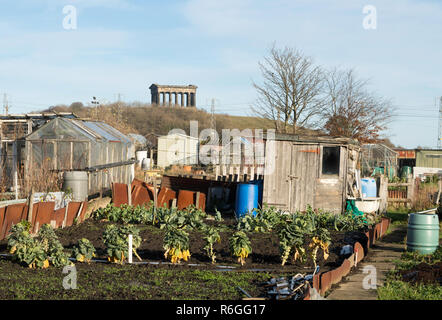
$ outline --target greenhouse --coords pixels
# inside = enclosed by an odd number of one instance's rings
[[[22,159],[24,166],[24,177],[33,180],[38,176],[36,172],[54,171],[60,173],[66,171],[86,171],[90,174],[88,180],[89,195],[102,192],[110,188],[112,182],[130,183],[134,176],[134,161],[135,153],[133,140],[107,124],[97,121],[63,118],[58,116],[27,136],[24,140]]]

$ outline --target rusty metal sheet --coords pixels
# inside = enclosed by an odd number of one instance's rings
[[[364,257],[364,250],[362,246],[359,242],[356,242],[354,245],[354,249],[355,255],[357,252],[357,263],[359,263]]]
[[[158,195],[157,202],[157,206],[160,207],[167,206],[165,207],[170,208],[172,204],[173,199],[177,198],[176,197],[176,192],[166,187],[162,187]]]
[[[112,186],[112,199],[114,206],[119,207],[123,204],[127,204],[128,202],[128,193],[127,186],[126,184],[118,183],[113,183]]]
[[[313,276],[313,288],[315,288],[319,293],[320,289],[320,274],[322,273],[318,273]]]
[[[177,205],[178,209],[182,210],[186,208],[191,205],[195,205],[196,207],[196,200],[197,192],[192,191],[188,190],[179,190],[178,197],[178,203]],[[205,194],[200,192],[199,203],[198,208],[202,210],[205,210],[206,195]]]
[[[139,185],[135,185],[134,187],[131,195],[132,199],[132,205],[135,206],[139,205],[141,206],[148,203],[152,200],[154,200],[152,191],[148,189],[148,187],[143,184]]]
[[[1,209],[0,207],[0,241],[2,238],[2,229],[5,217],[6,209],[6,207],[2,207]]]
[[[56,228],[60,228],[62,226],[64,218],[65,212],[65,208],[61,208],[57,210],[54,210],[51,216],[51,220],[55,220],[56,222]]]
[[[4,220],[0,236],[1,239],[6,238],[9,233],[10,228],[14,225],[18,223],[23,220],[23,215],[25,220],[26,219],[27,211],[27,205],[25,204],[14,204],[12,205],[7,206]]]
[[[86,210],[87,212],[88,203],[87,201],[83,201],[83,206],[80,213],[79,218],[79,222],[83,222],[85,220]],[[77,213],[78,215],[78,210]]]
[[[66,226],[72,226],[75,218],[76,218],[77,215],[81,205],[81,202],[72,202],[74,201],[70,202],[68,206],[68,210],[67,217]]]
[[[323,296],[328,289],[330,289],[331,285],[331,271],[324,273],[321,274],[320,281],[321,285],[320,286],[320,294]]]
[[[351,270],[352,264],[350,260],[351,259],[345,259],[343,263],[342,264],[342,269],[343,269],[342,273],[342,277],[344,277],[349,274]]]
[[[35,228],[37,223],[38,223],[40,229],[43,224],[50,224],[52,214],[53,214],[55,206],[55,202],[39,202],[33,205],[33,211],[36,214],[33,214],[33,220],[32,224],[34,229],[34,232],[36,232]]]

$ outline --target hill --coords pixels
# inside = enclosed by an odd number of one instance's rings
[[[103,105],[96,107],[86,107],[77,102],[69,106],[63,105],[58,105],[43,111],[73,112],[80,117],[103,121],[116,128],[125,134],[132,133],[137,133],[143,135],[154,144],[156,144],[155,136],[166,135],[171,129],[184,129],[189,135],[190,121],[198,121],[198,127],[199,131],[211,127],[211,114],[202,109],[192,108],[153,106],[149,104],[134,103],[128,104],[122,102]],[[215,119],[217,132],[221,135],[222,129],[261,129],[265,130],[270,129],[274,129],[274,123],[270,120],[258,117],[240,116],[235,116],[224,114],[216,114]],[[302,134],[314,134],[314,131],[304,129],[299,132]]]

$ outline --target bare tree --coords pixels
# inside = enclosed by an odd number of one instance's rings
[[[318,116],[323,113],[324,102],[321,96],[321,92],[323,85],[323,73],[320,67],[314,65],[312,59],[303,55],[301,52],[290,48],[277,49],[273,46],[268,56],[264,58],[264,62],[259,63],[260,68],[263,78],[263,84],[252,83],[258,94],[258,99],[256,105],[251,109],[254,113],[260,116],[274,121],[276,131],[284,133],[293,132],[294,134],[299,127],[313,127],[317,124]]]
[[[335,68],[327,73],[325,83],[325,94],[327,103],[323,115],[325,122],[324,128],[331,136],[342,136],[357,139],[362,142],[377,142],[380,138],[380,132],[386,129],[388,123],[391,118],[393,110],[390,101],[376,95],[366,90],[369,81],[357,78],[353,69],[345,70],[339,70]]]

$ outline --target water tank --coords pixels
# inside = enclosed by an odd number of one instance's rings
[[[407,251],[415,251],[422,254],[430,254],[434,252],[437,248],[439,244],[439,220],[437,214],[427,214],[413,213],[409,215],[408,223],[407,236]]]
[[[147,158],[147,151],[137,151],[136,154],[136,160],[137,160],[139,165],[141,166],[143,159]]]
[[[256,215],[256,211],[253,209],[258,208],[258,184],[247,184],[243,183],[237,185],[236,195],[235,208],[236,217],[239,218],[243,216],[248,213],[253,213],[253,215]]]
[[[88,197],[88,173],[84,171],[67,171],[69,172],[64,172],[63,177],[63,191],[67,192],[72,191],[73,201],[87,201]]]
[[[144,158],[142,161],[141,166],[142,170],[149,170],[151,169],[150,165],[151,167],[151,159],[149,158]]]
[[[362,179],[361,180],[362,196],[363,198],[372,197],[376,197],[377,195],[377,191],[376,180],[373,178],[364,178]]]

